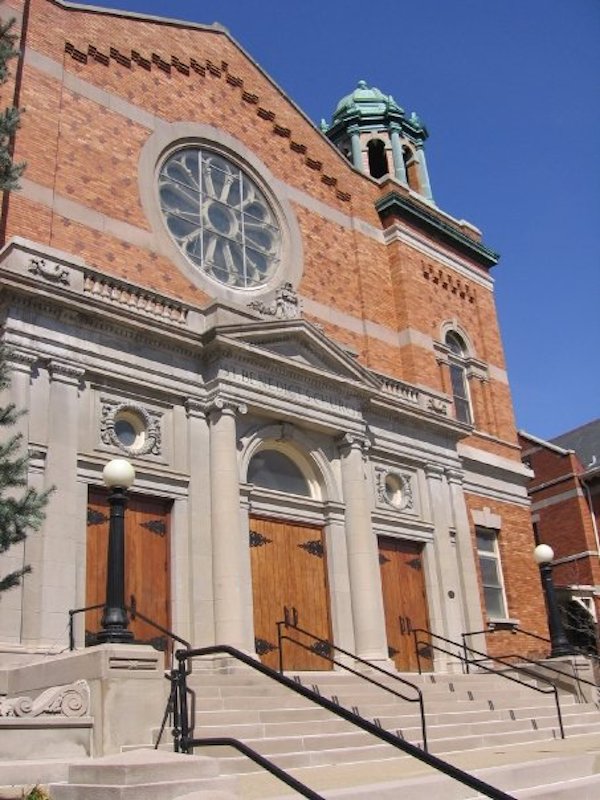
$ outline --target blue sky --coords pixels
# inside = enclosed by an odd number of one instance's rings
[[[378,4],[355,0],[300,0],[244,0],[188,2],[181,0],[101,0],[93,5],[209,23],[219,21],[315,123],[330,116],[338,100],[362,79],[388,93],[408,111],[416,110],[428,126],[427,156],[434,198],[442,210],[476,224],[484,233],[484,242],[502,255],[495,271],[497,300],[518,426],[547,439],[600,416],[600,247],[600,0],[419,0],[380,0]]]

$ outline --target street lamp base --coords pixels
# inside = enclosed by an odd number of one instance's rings
[[[97,633],[96,640],[98,644],[117,643],[132,643],[134,638],[133,632],[125,628],[117,628],[113,629],[104,629]]]
[[[549,658],[555,658],[567,656],[572,656],[577,654],[576,650],[569,644],[553,646],[551,650]]]

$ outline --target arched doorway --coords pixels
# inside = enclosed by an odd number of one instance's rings
[[[322,670],[331,668],[331,663],[319,655],[322,643],[330,640],[331,634],[326,546],[322,527],[277,517],[266,517],[255,515],[249,519],[249,537],[254,615],[255,645],[262,662],[276,669],[280,663],[277,642],[277,623],[287,617],[294,624],[314,635],[319,641],[288,629],[288,634],[302,643],[284,642],[284,666],[286,670]],[[258,488],[285,494],[293,507],[293,498],[312,497],[311,481],[297,461],[278,448],[264,446],[249,461],[247,481]]]

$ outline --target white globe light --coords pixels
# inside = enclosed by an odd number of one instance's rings
[[[552,548],[548,545],[544,544],[540,544],[534,549],[533,553],[535,561],[538,565],[549,564],[553,560],[554,556],[554,552]]]
[[[117,487],[127,489],[132,485],[135,479],[135,470],[128,460],[121,458],[116,458],[107,463],[103,470],[103,478],[105,485],[111,488]]]

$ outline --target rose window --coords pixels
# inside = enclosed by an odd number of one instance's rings
[[[160,206],[169,232],[187,258],[201,271],[221,284],[238,289],[252,289],[265,283],[279,266],[281,236],[279,224],[264,194],[240,167],[226,158],[212,151],[195,147],[187,147],[176,152],[163,163],[159,177]]]

